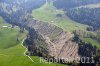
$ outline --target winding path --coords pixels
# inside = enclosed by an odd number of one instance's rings
[[[28,50],[23,44],[23,43],[25,39],[24,38],[21,44],[26,50],[25,49],[24,55],[29,58],[33,63],[34,61],[33,60],[30,56],[26,55],[26,53]]]

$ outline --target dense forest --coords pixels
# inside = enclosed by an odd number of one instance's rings
[[[100,12],[100,8],[99,7],[95,8],[96,7],[92,8],[90,7],[86,7],[86,5],[95,4],[96,4],[100,3],[100,0],[91,0],[93,1],[89,0],[69,0],[71,1],[67,0],[58,0],[54,1],[54,6],[59,9],[63,9],[64,10],[66,15],[74,21],[78,22],[79,23],[89,25],[90,27],[86,29],[90,31],[99,30],[100,26],[100,18],[99,20],[100,14],[99,16]],[[82,6],[84,7],[79,7]]]
[[[45,3],[45,0],[9,0],[11,1],[7,0],[0,0],[0,14],[7,22],[17,24],[15,25],[20,25],[18,24],[24,22],[23,26],[24,25],[25,25],[28,19],[26,18],[29,17],[31,18],[30,12],[31,13],[33,9],[39,8],[41,6]],[[33,3],[34,1],[34,5]]]
[[[99,19],[100,15],[99,16],[100,12],[100,8],[77,8],[79,9],[74,8],[76,9],[71,9],[67,10],[67,13],[66,13],[68,17],[69,17],[73,20],[80,23],[85,24],[86,24],[93,27],[93,30],[96,30],[100,28],[100,17]]]
[[[99,3],[100,1],[100,0],[57,0],[54,2],[54,6],[55,6],[60,9],[63,9],[61,8],[66,9],[76,7],[84,5],[91,4]]]
[[[92,6],[90,7],[85,7],[84,6],[92,4],[96,4],[95,5],[99,3],[100,3],[100,0],[55,0],[57,1],[53,1],[55,2],[53,3],[56,8],[59,9],[63,9],[66,15],[72,20],[79,23],[88,25],[89,27],[87,29],[88,31],[92,31],[93,32],[89,32],[78,30],[80,31],[75,31],[74,36],[75,34],[74,41],[78,42],[79,46],[79,54],[82,54],[84,56],[91,56],[95,57],[95,61],[96,61],[100,60],[97,58],[100,58],[100,50],[96,48],[98,47],[97,46],[93,46],[91,45],[95,43],[88,43],[83,40],[85,38],[89,38],[93,40],[94,40],[100,44],[100,18],[99,20],[100,14],[100,7],[96,7],[96,8]],[[79,64],[82,66],[83,66],[85,65],[83,65]],[[85,66],[88,66],[86,64]],[[82,6],[84,7],[80,7],[81,6]],[[89,66],[91,66],[90,64]],[[84,48],[86,49],[83,49]]]

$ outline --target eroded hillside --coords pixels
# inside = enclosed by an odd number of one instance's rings
[[[42,46],[42,50],[46,48],[49,49],[45,51],[49,52],[48,55],[49,56],[51,57],[64,59],[69,58],[73,58],[74,59],[78,57],[79,56],[78,51],[78,44],[77,43],[72,41],[74,36],[72,33],[68,32],[66,32],[62,29],[58,27],[48,23],[40,22],[42,21],[33,20],[28,23],[28,27],[30,27],[34,29],[39,35],[42,35],[40,36],[44,39],[43,42],[44,42]],[[33,43],[33,46],[36,46],[32,49],[39,48],[41,48],[37,45],[39,45],[37,41],[35,45]],[[34,41],[36,40],[32,39],[33,42],[36,42]],[[46,46],[44,45],[46,42]],[[29,40],[31,38],[30,36]],[[44,51],[43,53],[45,53]]]

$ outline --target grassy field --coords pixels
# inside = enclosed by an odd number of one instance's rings
[[[88,43],[93,44],[91,45],[98,47],[96,48],[100,49],[100,43],[95,40],[94,40],[90,38],[84,38],[83,40]]]
[[[0,18],[0,27],[5,26],[11,26],[11,25],[6,23],[2,18],[1,16]]]
[[[41,7],[35,10],[33,10],[32,14],[35,19],[40,20],[44,22],[48,22],[58,26],[59,27],[65,30],[66,31],[70,31],[71,32],[78,29],[85,30],[86,30],[87,25],[84,25],[73,21],[66,16],[64,15],[64,11],[62,10],[57,10],[54,6],[53,8],[53,4],[51,3],[47,5],[44,5]],[[58,14],[62,14],[63,16],[64,17],[59,17],[61,18],[55,16]]]
[[[1,26],[9,26],[7,25],[12,26],[9,24],[5,23],[3,19],[1,17],[0,19],[0,27],[1,25],[0,32],[0,66],[56,66],[56,65],[57,64],[51,63],[52,64],[45,63],[47,64],[43,63],[36,63],[36,62],[40,62],[40,60],[38,56],[32,56],[32,59],[35,61],[34,63],[32,62],[31,61],[29,58],[24,55],[25,50],[26,50],[21,44],[23,39],[26,37],[27,31],[26,31],[23,33],[19,33],[19,29],[20,30],[17,26],[17,28],[4,28]],[[64,66],[65,65],[59,64],[58,63],[57,66]],[[19,40],[20,41],[17,41],[17,37]]]

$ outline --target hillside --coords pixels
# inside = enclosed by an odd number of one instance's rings
[[[85,29],[89,26],[81,24],[71,20],[71,19],[64,14],[64,11],[56,9],[53,5],[53,3],[49,3],[48,5],[45,5],[40,8],[36,9],[32,11],[32,15],[35,19],[40,20],[44,22],[47,22],[55,25],[63,29],[63,30],[72,32],[78,29],[83,30],[87,30]],[[57,16],[58,14],[63,15],[61,17]]]
[[[23,33],[19,33],[20,29],[18,27],[16,28],[1,28],[1,26],[5,26],[3,25],[8,26],[12,26],[9,24],[4,22],[4,20],[0,17],[0,60],[1,58],[0,62],[0,66],[21,66],[19,65],[24,66],[28,66],[26,65],[33,66],[55,66],[56,64],[55,62],[55,64],[53,63],[49,64],[39,63],[35,63],[36,62],[40,62],[40,58],[37,56],[32,56],[32,58],[35,62],[33,64],[29,58],[24,55],[24,52],[27,50],[23,48],[25,47],[22,46],[22,42],[23,40],[26,36],[28,32],[26,31]],[[58,66],[65,66],[62,64],[57,64]],[[17,42],[17,37],[19,40],[19,42]]]
[[[0,26],[0,36],[1,36],[0,40],[1,44],[0,49],[1,53],[0,55],[2,60],[4,61],[0,61],[0,63],[4,63],[2,65],[4,66],[8,64],[8,65],[12,66],[16,66],[15,63],[17,62],[19,66],[23,66],[27,65],[32,66],[32,65],[37,66],[63,66],[63,64],[68,65],[76,65],[78,60],[80,62],[79,65],[81,66],[81,60],[82,59],[77,60],[77,57],[90,57],[88,58],[94,57],[92,58],[95,62],[94,61],[94,65],[97,65],[98,58],[100,53],[100,36],[99,17],[99,8],[90,8],[80,7],[83,6],[91,4],[98,4],[96,3],[100,1],[98,0],[92,0],[94,1],[86,0],[75,0],[77,1],[72,0],[68,1],[62,0],[57,0],[53,1],[49,0],[25,0],[19,1],[21,0],[12,1],[14,0],[8,1],[10,0],[3,0],[5,1],[0,1]],[[3,59],[3,57],[1,56],[8,56],[12,58],[10,59],[7,57]],[[44,62],[43,63],[39,62],[41,61],[41,56],[44,60]],[[55,61],[59,60],[60,58],[60,61],[55,63],[56,62],[52,62],[54,59]],[[67,1],[69,4],[65,4]],[[59,4],[59,5],[55,5],[55,3]],[[20,58],[17,58],[17,56],[19,57],[20,55]],[[62,4],[64,5],[61,5],[60,4],[60,2]],[[53,60],[48,60],[48,59],[52,59]],[[71,4],[72,2],[73,4],[72,6]],[[91,58],[89,61],[91,62]],[[6,24],[9,23],[11,24]],[[5,60],[8,59],[10,60]],[[70,61],[72,62],[67,62]],[[11,62],[13,63],[8,63]],[[51,64],[48,63],[50,62]],[[59,7],[59,6],[60,5],[60,8]],[[28,30],[28,34],[27,32]],[[5,40],[6,38],[6,42]],[[70,59],[71,57],[71,61]],[[24,58],[24,62],[23,60]]]
[[[66,1],[64,0],[55,0],[54,2],[54,6],[58,8],[59,9],[68,9],[72,8],[86,5],[91,4],[93,4],[100,3],[100,0],[91,0],[93,1],[89,0],[69,0],[71,1],[67,0]]]
[[[49,49],[49,54],[51,57],[60,58],[66,58],[66,56],[71,57],[74,59],[74,58],[78,57],[78,47],[77,43],[76,43],[72,41],[73,37],[73,36],[74,35],[69,32],[64,32],[62,29],[51,24],[40,22],[36,20],[32,20],[34,21],[30,21],[28,25],[29,26],[30,26],[36,30],[34,31],[36,31],[45,39],[44,43],[45,42],[47,46],[48,51]],[[70,55],[67,55],[68,52],[72,52],[70,51],[74,51],[71,53],[68,54]],[[44,50],[46,48],[44,44],[43,45],[44,47],[43,46]],[[70,50],[68,50],[69,49],[65,47],[68,47],[69,45]],[[72,48],[77,48],[74,50],[70,48]],[[39,45],[37,44],[33,45],[35,46]],[[34,40],[33,42],[35,42]],[[38,46],[37,48],[39,48]],[[66,51],[67,49],[67,52]],[[71,55],[72,54],[74,55]]]
[[[57,8],[63,9],[68,17],[72,20],[82,24],[88,25],[93,27],[94,30],[98,30],[100,28],[99,25],[100,27],[99,23],[100,25],[99,21],[100,21],[98,17],[99,17],[99,14],[98,13],[100,12],[99,8],[100,10],[99,6],[100,2],[99,0],[91,0],[93,1],[87,0],[75,0],[77,1],[72,0],[68,1],[60,0],[59,1],[57,0],[55,1],[54,2],[54,6]],[[73,5],[69,5],[72,3],[73,3]],[[66,4],[67,3],[69,4]]]
[[[86,24],[93,27],[93,30],[98,30],[100,27],[100,20],[99,18],[100,14],[99,16],[100,8],[86,8],[82,7],[84,8],[72,9],[68,10],[66,14],[69,16],[67,17],[69,17],[73,20],[80,23],[85,24]]]

